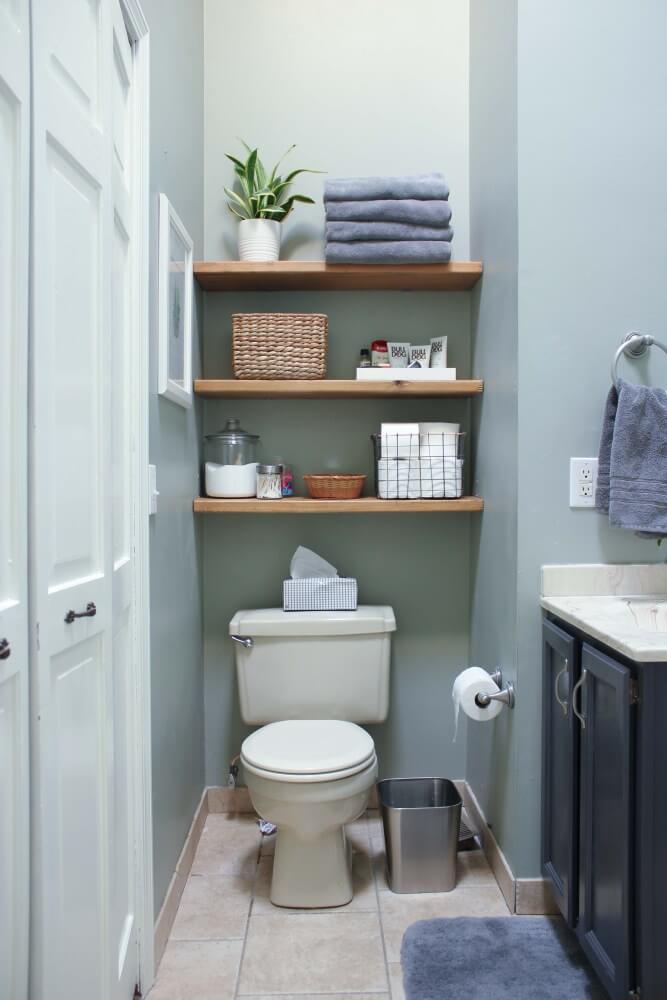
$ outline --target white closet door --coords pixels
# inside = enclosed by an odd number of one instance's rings
[[[27,366],[28,314],[30,67],[28,0],[0,0],[0,459],[3,467],[0,476],[0,705],[0,997],[22,1000],[27,996],[29,848],[28,681],[27,558]]]
[[[32,314],[33,445],[32,454],[32,606],[39,638],[36,657],[35,784],[37,827],[34,881],[34,995],[40,1000],[107,1000],[114,962],[109,949],[111,780],[113,753],[111,428],[110,424],[112,220],[111,167],[111,71],[112,41],[109,0],[33,0],[34,94],[33,160],[34,164]],[[95,615],[73,618],[90,610]]]
[[[137,424],[133,410],[131,360],[132,338],[139,336],[133,310],[133,277],[135,214],[133,183],[135,178],[133,56],[118,0],[111,0],[113,53],[111,74],[112,102],[112,190],[113,226],[111,321],[111,425],[112,565],[113,755],[111,776],[110,845],[111,881],[110,920],[113,985],[112,1000],[124,1000],[131,996],[136,979],[138,950],[136,909],[137,883],[135,868],[136,820],[135,811],[136,797],[133,741],[136,704],[132,689],[137,645],[133,642],[135,609],[132,525],[134,488],[133,429]]]

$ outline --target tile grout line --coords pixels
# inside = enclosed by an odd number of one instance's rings
[[[378,883],[375,860],[373,853],[373,840],[370,834],[370,829],[367,818],[367,831],[369,847],[369,856],[378,912],[378,917],[380,932],[384,961],[385,973],[387,984],[387,994],[391,1000],[393,995],[392,991],[384,929],[381,904]]]
[[[259,872],[259,867],[262,854],[263,834],[260,835],[256,861],[251,884],[251,897],[247,915],[244,934],[233,996],[235,1000],[239,997],[239,991],[246,950],[248,936],[255,898],[255,890]]]

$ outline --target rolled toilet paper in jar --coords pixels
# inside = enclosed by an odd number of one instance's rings
[[[498,716],[502,710],[503,706],[502,702],[492,701],[485,709],[478,706],[475,699],[478,693],[496,694],[500,690],[487,671],[477,667],[470,667],[459,674],[455,679],[452,691],[455,715],[455,730],[453,743],[457,738],[459,715],[461,708],[468,717],[476,721],[488,721]]]

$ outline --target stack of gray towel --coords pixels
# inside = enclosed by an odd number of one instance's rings
[[[326,215],[326,260],[330,263],[444,263],[450,261],[452,236],[449,188],[439,172],[412,176],[348,178],[325,181],[324,199]]]

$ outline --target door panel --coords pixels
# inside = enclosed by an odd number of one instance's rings
[[[557,904],[569,926],[575,927],[577,906],[576,880],[578,845],[578,739],[572,707],[572,691],[578,678],[578,645],[573,637],[550,621],[543,623],[543,685],[542,816],[542,866],[544,875],[550,881]]]
[[[28,960],[29,814],[29,734],[27,567],[27,346],[28,342],[30,67],[29,19],[28,0],[1,0],[0,5],[0,454],[3,463],[0,478],[0,639],[8,642],[9,655],[0,660],[0,996],[23,1000],[27,997]]]
[[[578,936],[584,950],[613,1000],[626,1000],[631,986],[633,925],[634,916],[631,895],[631,853],[634,807],[631,785],[633,739],[630,697],[631,674],[628,668],[584,643],[582,651],[581,754],[581,821]]]
[[[34,0],[32,37],[34,43],[32,361],[33,435],[32,462],[33,613],[40,640],[36,648],[34,790],[37,821],[35,859],[33,992],[36,1000],[108,1000],[112,961],[109,945],[111,795],[109,789],[113,752],[113,717],[110,390],[112,226],[110,77],[112,44],[108,0]],[[65,622],[68,611],[82,613],[91,601],[96,607],[96,615]]]
[[[133,54],[127,35],[118,0],[111,0],[112,31],[111,126],[113,151],[111,172],[113,235],[111,318],[112,338],[111,348],[112,566],[113,720],[112,738],[113,752],[110,793],[113,804],[110,829],[112,888],[110,919],[113,1000],[124,1000],[132,995],[137,969],[136,877],[134,864],[136,837],[135,801],[136,791],[132,764],[135,700],[132,689],[134,671],[133,616],[134,612],[132,531],[133,463],[133,403],[130,364],[132,338],[138,336],[132,317],[132,234],[134,230],[132,114]]]

